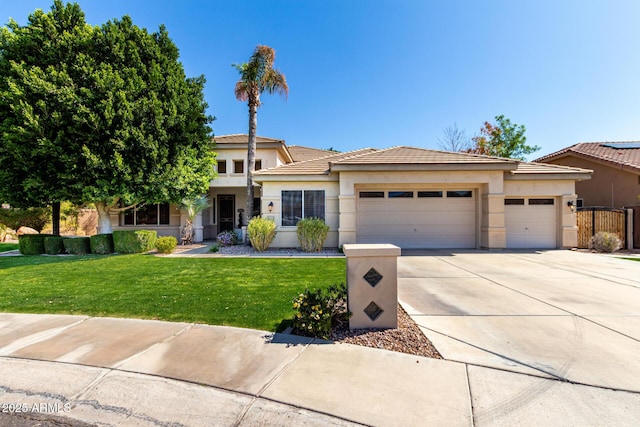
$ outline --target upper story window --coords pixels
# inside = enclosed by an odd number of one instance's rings
[[[244,160],[234,160],[234,172],[232,172],[236,174],[240,174],[244,173]]]
[[[170,208],[168,203],[158,204],[140,205],[125,211],[122,216],[123,225],[169,225],[170,221]]]
[[[262,169],[262,160],[260,159],[256,159],[255,161],[255,165],[254,170],[257,170],[255,171]]]
[[[220,159],[222,160],[218,160],[217,166],[217,170],[219,174],[226,174],[227,172],[227,163],[225,159]]]

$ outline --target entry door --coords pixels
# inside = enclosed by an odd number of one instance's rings
[[[234,229],[234,225],[235,203],[235,195],[218,195],[219,217],[219,232],[228,231]]]

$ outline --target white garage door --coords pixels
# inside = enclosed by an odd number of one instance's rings
[[[439,190],[409,191],[401,190],[359,191],[357,197],[357,243],[390,243],[405,248],[476,248],[475,199],[473,190]]]
[[[508,248],[538,248],[543,249],[556,248],[557,209],[554,198],[528,198],[505,198],[505,222]]]

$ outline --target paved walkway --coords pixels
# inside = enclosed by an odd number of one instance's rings
[[[428,251],[426,256],[407,256],[399,259],[399,287],[401,302],[448,360],[436,360],[381,350],[253,330],[182,323],[71,316],[0,314],[0,404],[3,408],[37,411],[101,425],[171,426],[356,425],[402,426],[585,425],[632,426],[640,419],[639,304],[640,263],[557,250],[540,254],[517,254],[480,252],[454,253]]]

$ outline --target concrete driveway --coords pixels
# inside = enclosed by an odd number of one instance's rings
[[[542,424],[560,419],[569,424],[590,424],[598,420],[614,425],[628,424],[640,410],[640,263],[610,256],[569,251],[519,252],[449,251],[406,251],[398,261],[399,297],[402,305],[433,342],[444,358],[466,364],[476,424],[517,424],[524,419],[535,419]]]

